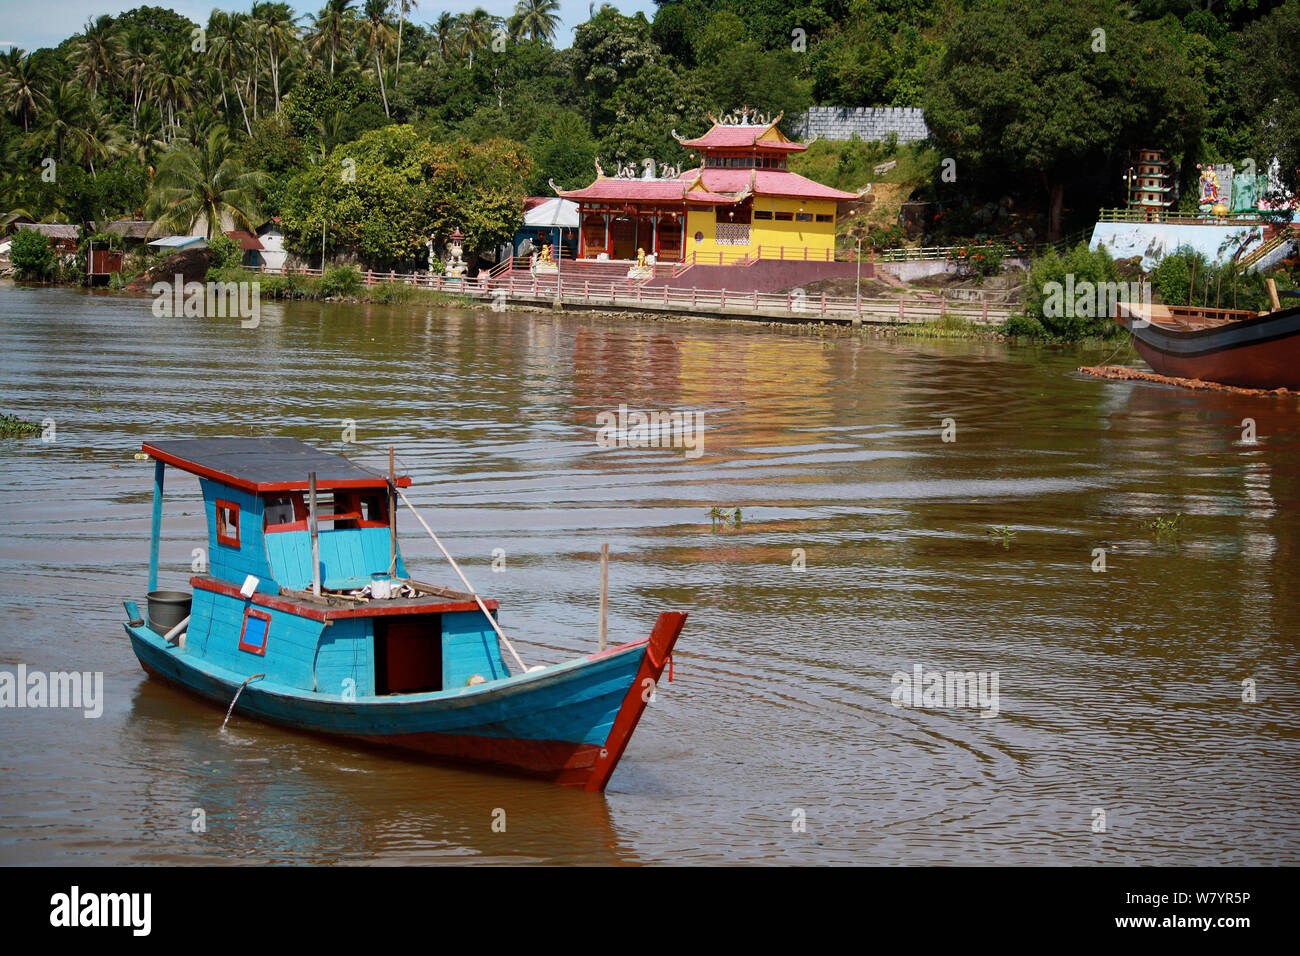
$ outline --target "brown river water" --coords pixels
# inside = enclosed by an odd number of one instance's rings
[[[1106,360],[1113,350],[1021,347],[985,342],[830,336],[744,324],[378,306],[265,303],[255,331],[233,319],[155,318],[149,299],[0,287],[0,411],[54,424],[54,438],[0,441],[0,670],[103,672],[103,716],[67,709],[0,709],[0,863],[443,863],[1272,864],[1300,862],[1300,617],[1295,590],[1300,528],[1300,402],[1089,379],[1074,369]],[[122,631],[122,599],[144,600],[152,465],[132,458],[146,438],[285,434],[380,465],[390,444],[415,480],[411,495],[480,591],[500,599],[503,625],[529,663],[559,663],[596,647],[600,543],[611,544],[610,639],[645,637],[661,609],[690,612],[673,666],[604,795],[363,751],[264,725],[205,704],[145,678]],[[598,448],[596,414],[618,408],[703,412],[702,455],[674,448]],[[171,472],[164,518],[162,585],[183,585],[204,535],[197,480]],[[997,674],[996,708],[898,706],[894,674],[927,671]],[[408,567],[422,580],[456,583],[421,528],[404,512],[401,527]],[[710,522],[711,507],[742,508],[739,528]],[[1180,514],[1176,535],[1143,527]],[[355,422],[357,445],[341,444],[345,418]],[[1242,442],[1247,417],[1258,439]]]

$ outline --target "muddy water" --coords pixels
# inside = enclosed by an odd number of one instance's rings
[[[1297,403],[1092,380],[1072,372],[1110,352],[1011,348],[995,343],[831,339],[754,327],[358,306],[266,305],[257,331],[219,320],[154,318],[147,300],[0,288],[0,410],[55,423],[55,439],[0,442],[0,668],[103,672],[103,716],[64,710],[0,709],[0,863],[407,862],[1297,863],[1300,858],[1300,703],[1295,582],[1300,531],[1300,428]],[[132,459],[144,438],[278,433],[338,449],[345,418],[357,426],[352,455],[378,463],[390,443],[416,480],[412,495],[479,588],[501,599],[503,622],[529,663],[562,661],[595,646],[600,542],[611,543],[611,637],[642,637],[662,608],[691,612],[674,665],[604,796],[355,751],[234,716],[221,734],[222,711],[145,679],[122,632],[121,599],[144,597],[151,465]],[[704,450],[596,447],[596,414],[619,407],[703,411]],[[967,706],[896,707],[894,674],[932,671],[998,675],[996,717]],[[204,534],[195,480],[169,480],[162,584],[182,585]],[[421,578],[454,583],[418,526],[403,519],[404,549]],[[740,527],[712,525],[712,506],[743,509]],[[1181,513],[1176,536],[1142,527]],[[1242,419],[1254,419],[1258,442],[1242,443]]]

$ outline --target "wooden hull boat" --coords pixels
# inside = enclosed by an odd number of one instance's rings
[[[1300,307],[1259,314],[1245,311],[1151,306],[1143,307],[1120,304],[1115,321],[1131,331],[1134,345],[1140,356],[1159,374],[1254,389],[1300,389]]]
[[[496,621],[497,604],[468,593],[415,582],[406,576],[396,539],[394,504],[401,482],[283,439],[211,439],[144,444],[144,451],[155,458],[155,517],[150,566],[150,598],[172,593],[157,591],[157,554],[163,467],[167,463],[199,475],[209,518],[210,573],[193,576],[188,618],[160,623],[152,600],[148,622],[128,600],[126,632],[146,673],[250,717],[299,730],[448,760],[505,769],[592,791],[604,790],[656,688],[687,617],[683,612],[662,612],[649,637],[552,666],[508,669],[499,648],[502,641],[514,653]],[[332,493],[333,514],[322,514],[297,486],[314,484],[295,477],[305,465],[322,477],[315,490]],[[331,521],[333,529],[312,531],[310,525]]]

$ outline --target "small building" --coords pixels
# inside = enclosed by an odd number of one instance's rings
[[[65,256],[74,255],[78,250],[80,231],[77,226],[64,224],[31,223],[18,223],[16,229],[21,230],[31,230],[46,236],[55,255]]]
[[[117,220],[109,223],[105,229],[106,232],[114,234],[121,238],[121,248],[127,252],[139,250],[147,244],[150,230],[154,226],[154,222],[149,220]]]
[[[258,268],[262,265],[261,254],[264,247],[258,237],[247,231],[236,230],[224,233],[227,237],[239,244],[242,252],[241,265]]]
[[[578,247],[579,206],[577,202],[561,198],[527,197],[524,204],[525,208],[523,225],[517,230],[513,242],[515,255],[526,255],[530,242],[532,247],[550,246],[554,249],[563,248],[565,257],[576,258]]]
[[[838,206],[859,196],[814,182],[789,170],[790,158],[808,148],[789,139],[776,127],[782,116],[770,121],[746,112],[713,120],[712,129],[694,140],[675,136],[683,147],[699,152],[700,166],[680,173],[670,168],[657,171],[651,160],[645,160],[641,177],[630,165],[611,178],[597,165],[597,179],[585,189],[556,192],[579,205],[579,243],[582,258],[635,259],[640,249],[664,262],[682,261],[721,264],[762,259],[833,260]]]
[[[274,217],[258,229],[257,237],[261,245],[261,249],[258,253],[258,262],[263,270],[277,272],[283,269],[287,261],[288,253],[284,245],[284,235],[279,217]]]
[[[200,236],[172,235],[147,242],[147,247],[158,254],[167,254],[182,249],[207,249],[207,243],[206,238]]]

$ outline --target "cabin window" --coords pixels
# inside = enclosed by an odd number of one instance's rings
[[[289,524],[295,520],[295,511],[292,497],[266,498],[264,514],[264,522],[267,527],[274,525]]]
[[[801,222],[809,222],[813,221],[813,215],[808,213],[795,213],[795,220]]]
[[[816,222],[834,222],[834,216],[827,214],[816,214]]]
[[[239,505],[225,500],[217,499],[215,503],[216,519],[216,536],[219,544],[237,549],[240,547],[239,530]]]
[[[778,221],[791,221],[793,217],[791,212],[781,212],[779,211],[774,213],[774,219]]]
[[[770,220],[774,217],[772,211],[758,210],[753,213],[755,219]]]
[[[261,656],[265,654],[271,616],[268,612],[251,607],[246,610],[239,642],[239,649]]]

